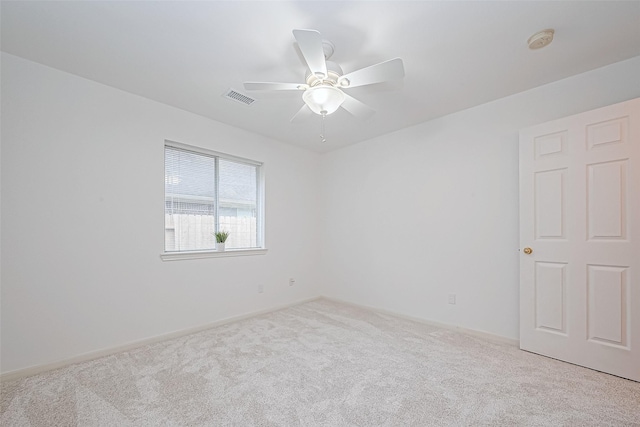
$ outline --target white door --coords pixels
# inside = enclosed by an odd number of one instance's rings
[[[640,381],[640,98],[544,124],[520,131],[520,348],[526,350],[634,380]]]

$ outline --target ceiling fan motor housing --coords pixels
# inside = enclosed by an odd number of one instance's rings
[[[328,76],[324,79],[320,78],[313,73],[307,69],[305,79],[306,82],[309,87],[313,87],[321,84],[325,84],[333,86],[337,86],[337,82],[339,78],[344,74],[340,66],[336,63],[332,61],[326,61],[326,65],[327,71]]]

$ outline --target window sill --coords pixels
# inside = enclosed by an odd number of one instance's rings
[[[253,256],[266,254],[267,250],[266,248],[255,248],[253,249],[228,249],[224,251],[202,251],[180,252],[170,252],[161,254],[160,257],[163,261],[170,261],[192,259],[214,258],[221,257]]]

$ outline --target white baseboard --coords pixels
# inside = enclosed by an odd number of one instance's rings
[[[384,314],[413,321],[420,323],[439,327],[450,330],[453,330],[470,335],[476,336],[487,340],[519,347],[519,340],[509,338],[483,331],[464,328],[449,324],[442,323],[430,320],[407,315],[388,310],[370,306],[354,303],[336,298],[324,296],[320,298],[360,308],[365,309]]]
[[[250,318],[259,315],[277,311],[290,307],[320,299],[322,297],[314,297],[287,304],[280,305],[266,309],[227,318],[203,325],[153,337],[133,342],[118,346],[86,353],[56,362],[33,366],[0,374],[0,382],[5,382],[17,380],[26,377],[61,368],[71,365],[88,361],[122,352],[129,351],[143,346],[160,342],[196,333],[218,326]]]

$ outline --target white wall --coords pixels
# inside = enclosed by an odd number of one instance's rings
[[[305,299],[319,295],[317,268],[318,206],[317,200],[319,155],[249,133],[205,118],[2,53],[2,178],[1,369],[3,373],[36,365],[42,365],[235,316]],[[267,210],[266,238],[269,251],[267,255],[164,262],[159,257],[164,245],[164,168],[163,145],[165,138],[265,162]],[[295,287],[288,287],[289,276],[298,279]],[[265,293],[257,293],[257,284],[264,284]]]
[[[321,162],[324,215],[322,219],[323,295],[420,318],[517,339],[519,322],[518,161],[518,132],[521,128],[640,96],[640,57],[632,59],[364,142],[324,155]],[[457,294],[457,305],[449,305],[446,300],[451,292]]]
[[[2,53],[1,252],[1,373],[40,365],[296,301],[321,294],[413,316],[513,338],[518,337],[518,130],[530,125],[640,96],[640,57],[432,121],[321,156],[105,86]],[[159,259],[163,246],[163,142],[168,139],[265,162],[267,179],[267,256],[164,262]],[[457,293],[457,306],[447,305],[447,294]],[[289,276],[298,279],[295,287],[288,287]],[[265,294],[257,294],[257,284],[265,285]]]

